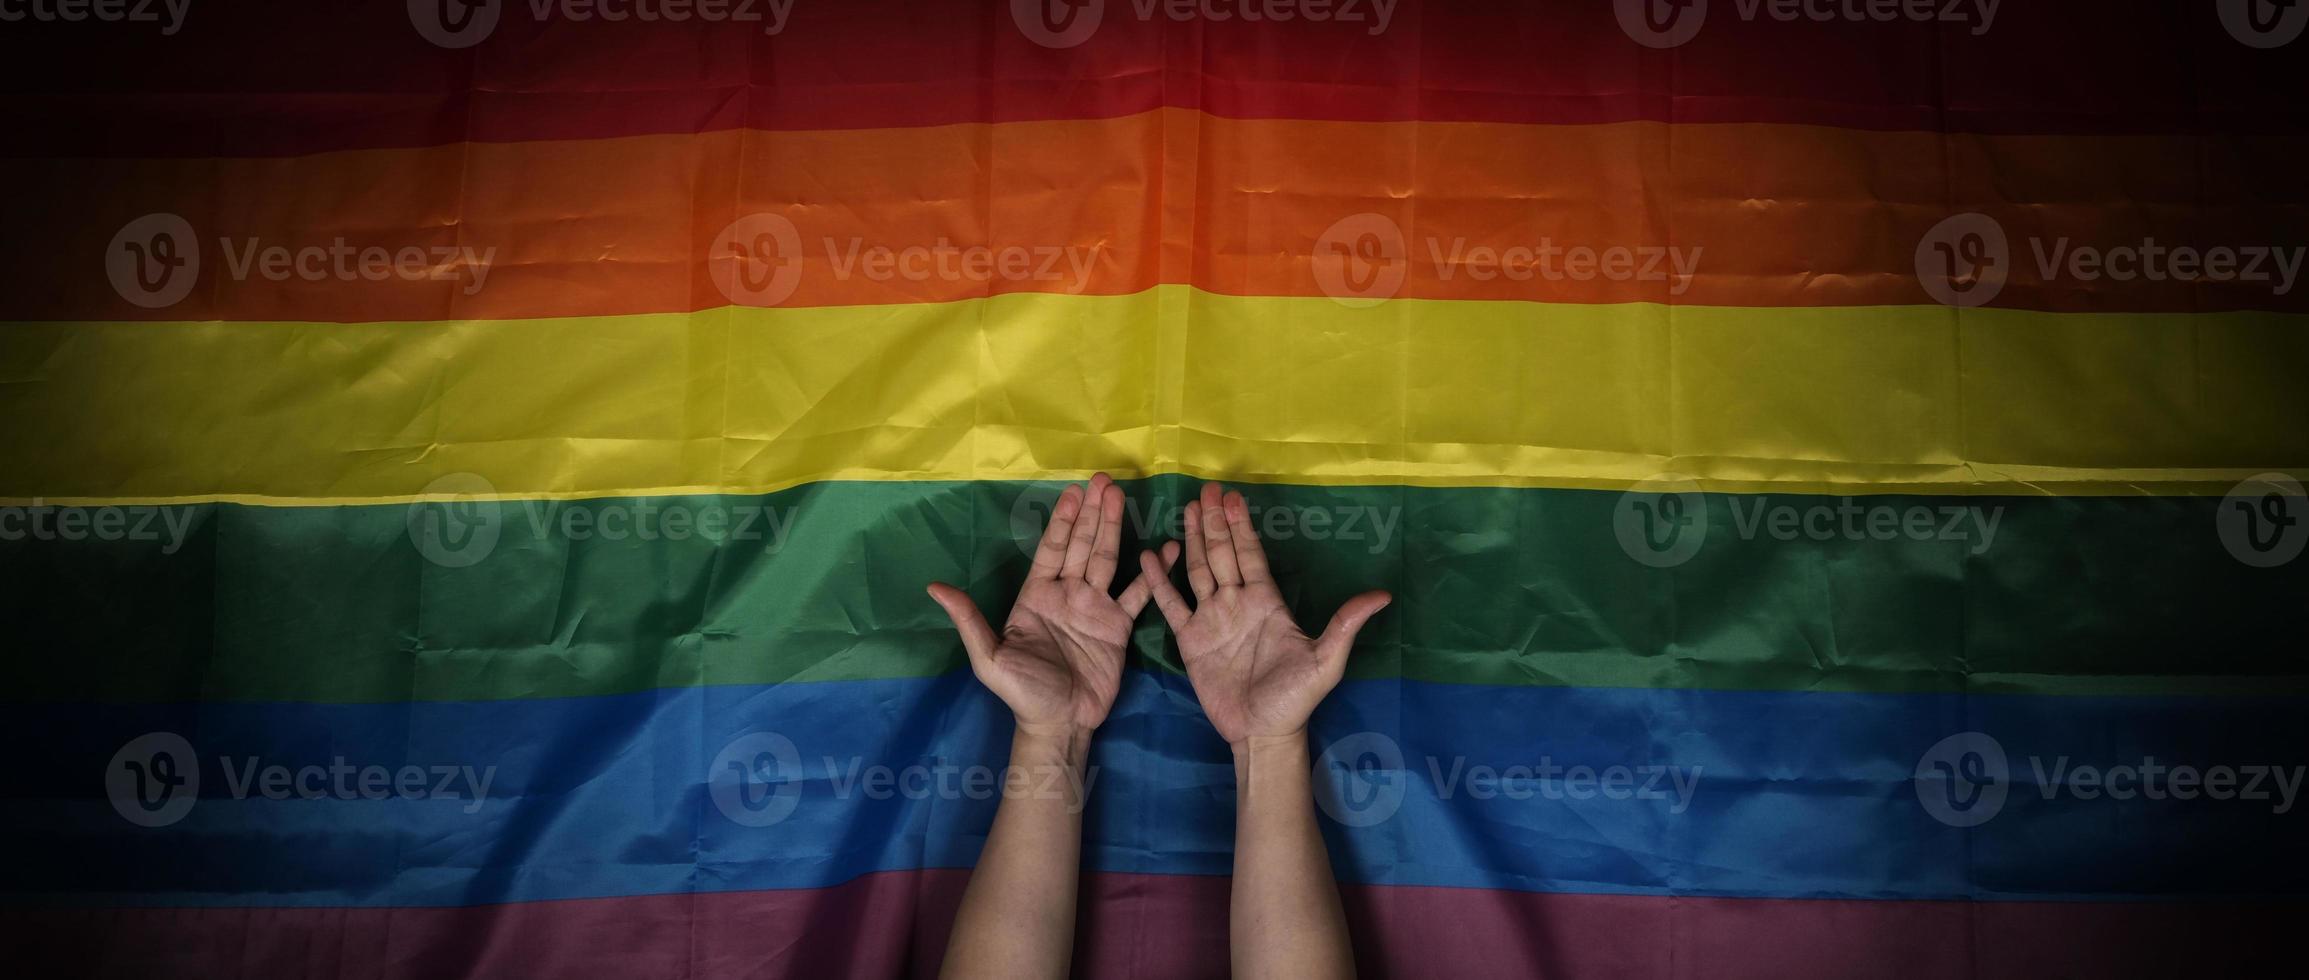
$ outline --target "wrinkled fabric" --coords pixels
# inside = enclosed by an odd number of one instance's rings
[[[2309,289],[2208,275],[2083,275],[2047,250],[2309,246],[2307,42],[2275,38],[2309,12],[2254,3],[1922,5],[1347,2],[1281,20],[1264,4],[764,3],[737,17],[610,16],[613,5],[201,3],[149,19],[15,17],[0,38],[0,269],[1,738],[22,750],[0,790],[0,927],[39,976],[932,976],[990,819],[1006,724],[921,587],[951,581],[999,614],[1062,480],[1109,470],[1130,495],[1127,547],[1176,537],[1178,506],[1208,478],[1246,488],[1288,602],[1307,626],[1369,587],[1394,592],[1314,723],[1319,812],[1367,975],[1692,977],[2244,975],[2271,971],[2309,864],[2295,821],[2309,684],[2298,481],[2309,474]],[[1163,628],[1147,619],[1092,762],[1076,972],[1094,976],[1223,976],[1234,783]],[[1931,245],[1949,220],[1991,225],[2006,247]],[[1564,267],[1566,250],[1632,256],[1624,273]]]

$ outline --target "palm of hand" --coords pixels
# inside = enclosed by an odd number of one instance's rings
[[[1268,737],[1294,734],[1331,687],[1312,639],[1298,627],[1271,583],[1218,589],[1199,605],[1178,638],[1189,680],[1215,729],[1230,744],[1250,737]]]
[[[981,680],[1011,708],[1018,724],[1029,727],[1062,726],[1094,728],[1104,720],[1118,692],[1122,665],[1121,649],[1127,644],[1133,621],[1116,600],[1083,580],[1038,579],[1029,581],[1019,595],[991,659],[990,670],[981,672]]]
[[[942,606],[960,634],[975,675],[1010,708],[1020,729],[1055,734],[1093,729],[1106,718],[1118,693],[1124,653],[1133,623],[1150,598],[1149,583],[1142,577],[1111,598],[1107,591],[1115,576],[1123,507],[1122,493],[1102,472],[1085,486],[1068,486],[1057,501],[1021,590],[1000,636],[991,629],[968,595],[948,584],[933,583],[928,592]],[[1157,576],[1179,552],[1171,544]]]
[[[1355,637],[1364,623],[1391,600],[1385,592],[1364,592],[1345,603],[1320,637],[1310,637],[1294,621],[1270,575],[1266,558],[1240,494],[1223,492],[1217,484],[1206,484],[1199,499],[1186,504],[1183,517],[1189,581],[1197,603],[1191,608],[1170,584],[1152,554],[1142,555],[1142,577],[1176,636],[1192,688],[1218,733],[1228,742],[1303,734],[1311,712],[1339,681]]]

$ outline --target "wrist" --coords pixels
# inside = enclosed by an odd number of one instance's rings
[[[1069,814],[1079,815],[1087,799],[1090,771],[1088,760],[1091,730],[1070,725],[1047,728],[1030,728],[1021,724],[1014,734],[1008,765],[1002,775],[1000,790],[1003,800],[1035,800],[1058,801]]]
[[[1307,734],[1304,727],[1287,733],[1245,736],[1230,742],[1230,749],[1238,757],[1254,753],[1264,754],[1295,747],[1303,751],[1307,743]]]
[[[1086,760],[1093,730],[1082,726],[1063,723],[1043,725],[1020,722],[1015,727],[1011,757],[1013,766],[1024,764],[1042,764],[1079,765]]]
[[[1284,734],[1248,736],[1229,743],[1238,779],[1245,780],[1256,774],[1276,773],[1290,770],[1303,771],[1310,765],[1307,735],[1304,729]]]

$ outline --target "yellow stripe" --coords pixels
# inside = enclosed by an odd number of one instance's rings
[[[1164,472],[1290,483],[1618,487],[1670,470],[1725,492],[2218,493],[2245,476],[2309,464],[2309,389],[2288,372],[2309,359],[2309,318],[2276,314],[2059,314],[1929,307],[1776,309],[1403,300],[1352,310],[1323,299],[1230,297],[1167,285],[1129,296],[1010,295],[948,304],[804,309],[718,309],[700,313],[543,320],[393,323],[28,323],[0,327],[0,497],[58,503],[231,501],[302,504],[404,501],[448,474],[479,473],[503,494],[544,497],[763,491],[819,480],[1015,479]]]

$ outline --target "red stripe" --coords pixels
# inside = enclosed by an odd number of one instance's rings
[[[1793,978],[1889,975],[1923,978],[2246,976],[2275,967],[2280,924],[2298,919],[2301,907],[2070,903],[1968,903],[1774,900],[1549,894],[1438,888],[1359,886],[1345,892],[1360,966],[1366,976],[1491,976]],[[751,977],[934,976],[967,871],[881,873],[828,889],[650,896],[437,909],[10,910],[11,930],[29,942],[21,975],[410,978],[481,976]],[[1227,878],[1095,873],[1086,877],[1076,973],[1096,977],[1213,977],[1226,975]]]
[[[1364,24],[1139,19],[1140,0],[1107,0],[1105,21],[1085,44],[1057,51],[1035,45],[1014,26],[1006,0],[928,4],[881,0],[792,4],[791,20],[774,36],[749,23],[537,20],[529,2],[500,2],[502,20],[479,46],[445,51],[418,36],[405,3],[335,4],[282,1],[195,6],[177,35],[126,25],[13,23],[0,44],[0,90],[0,119],[19,155],[285,155],[344,149],[615,136],[728,129],[878,128],[959,122],[1119,116],[1172,105],[1231,117],[1585,123],[1645,119],[1681,122],[1794,122],[1860,128],[2000,132],[2178,131],[2301,126],[2309,117],[2295,96],[2309,61],[2309,41],[2258,52],[2228,36],[2209,3],[2119,5],[2080,0],[2000,4],[1991,30],[1976,38],[1965,25],[1741,20],[1737,3],[1719,0],[1696,39],[1668,52],[1641,47],[1624,36],[1608,4],[1401,3],[1387,31],[1372,37]],[[1228,9],[1244,0],[1195,0]]]

